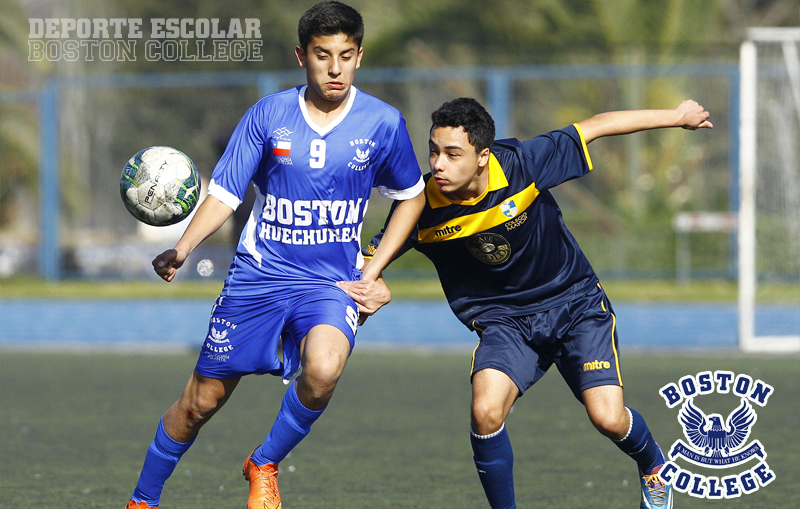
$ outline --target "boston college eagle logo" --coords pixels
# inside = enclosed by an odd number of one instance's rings
[[[356,171],[361,171],[367,168],[370,164],[370,156],[377,150],[378,146],[374,140],[361,138],[349,141],[349,145],[355,148],[355,156],[348,163],[348,167]]]
[[[218,332],[213,326],[211,332],[208,337],[212,342],[219,344],[224,343],[228,343],[231,341],[227,337],[228,333],[228,329],[223,330],[222,332]]]
[[[712,458],[730,458],[735,450],[740,448],[750,435],[751,428],[758,417],[746,399],[742,398],[740,406],[729,415],[724,426],[721,414],[711,414],[707,417],[702,411],[693,405],[693,397],[686,400],[679,414],[679,420],[683,427],[684,434],[694,450],[704,455],[709,461],[702,463],[697,461],[690,456],[687,460],[710,467],[715,467]]]
[[[766,462],[767,454],[759,439],[746,444],[757,416],[751,403],[764,407],[775,389],[770,385],[746,375],[721,370],[712,372],[706,371],[682,377],[677,383],[670,383],[661,388],[659,392],[669,408],[674,408],[683,403],[678,413],[678,421],[683,429],[683,433],[688,443],[679,438],[668,452],[669,459],[658,473],[659,478],[666,484],[670,484],[678,491],[697,498],[720,499],[737,498],[744,494],[750,494],[769,484],[777,477]],[[695,403],[696,398],[714,393],[738,397],[738,404],[723,422],[723,415],[716,413],[705,414]],[[682,467],[677,463],[679,459],[705,468],[718,469],[734,469],[729,474],[719,477],[711,475],[707,476]]]
[[[369,159],[370,149],[368,148],[364,150],[363,151],[357,148],[356,149],[356,155],[354,158],[355,161],[359,163],[366,163]]]

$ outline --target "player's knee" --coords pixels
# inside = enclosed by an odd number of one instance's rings
[[[303,369],[302,376],[310,383],[320,386],[335,386],[343,371],[346,358],[342,360],[334,356],[328,356],[330,357],[316,358],[305,363]]]
[[[342,373],[338,366],[331,362],[325,362],[323,363],[316,363],[312,366],[305,367],[301,375],[301,382],[305,395],[315,400],[325,400],[330,398]]]
[[[499,430],[505,421],[505,417],[503,409],[499,406],[478,401],[473,403],[472,408],[473,431],[480,435],[484,435],[493,433]]]
[[[212,395],[200,394],[196,394],[183,404],[184,418],[191,427],[196,427],[204,425],[222,405],[222,401],[218,398]]]
[[[613,412],[596,412],[590,415],[590,420],[597,430],[606,437],[616,440],[623,438],[627,433],[629,425],[629,421],[627,413]]]

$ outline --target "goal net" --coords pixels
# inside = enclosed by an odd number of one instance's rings
[[[800,28],[752,28],[741,47],[740,74],[741,84],[739,254],[739,342],[741,350],[751,352],[779,352],[800,351]]]

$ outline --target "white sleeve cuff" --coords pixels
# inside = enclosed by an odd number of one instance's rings
[[[209,184],[208,194],[215,197],[224,204],[228,206],[235,211],[241,203],[241,200],[218,184],[212,179]]]
[[[424,189],[425,185],[421,175],[419,180],[413,187],[403,190],[395,190],[382,186],[377,187],[379,194],[387,198],[395,200],[407,200],[418,196]]]

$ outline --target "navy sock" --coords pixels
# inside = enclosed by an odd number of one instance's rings
[[[258,465],[263,465],[269,463],[280,463],[289,453],[310,431],[312,425],[322,413],[324,409],[316,411],[306,408],[300,401],[297,395],[295,381],[289,386],[283,399],[283,403],[273,426],[262,445],[252,454],[252,460]]]
[[[665,459],[660,448],[653,438],[647,425],[643,417],[636,410],[625,407],[630,416],[630,424],[628,434],[622,439],[618,441],[613,441],[617,447],[636,461],[641,472],[648,474],[657,466],[664,463]]]
[[[185,443],[175,441],[165,431],[162,417],[154,440],[149,447],[139,479],[131,498],[138,502],[147,502],[152,508],[160,503],[160,497],[165,481],[170,477],[182,455],[188,450],[195,440],[193,439]]]
[[[516,509],[513,474],[513,452],[508,434],[504,424],[499,431],[490,435],[480,436],[472,432],[470,437],[473,451],[475,464],[488,501],[493,509]]]

